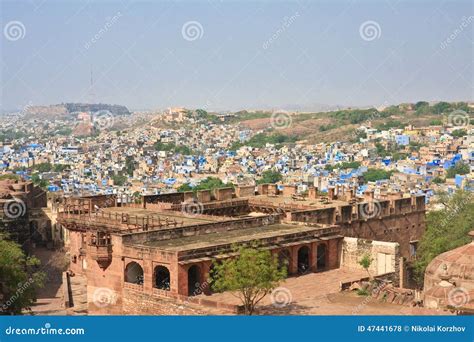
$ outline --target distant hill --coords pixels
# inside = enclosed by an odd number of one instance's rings
[[[430,103],[423,101],[411,104],[400,104],[377,109],[373,108],[362,109],[358,108],[348,108],[334,111],[309,113],[287,112],[288,118],[282,117],[287,124],[276,131],[280,134],[296,137],[300,140],[306,140],[310,142],[333,141],[345,141],[357,138],[355,132],[360,125],[379,129],[402,128],[410,124],[417,126],[441,125],[449,123],[451,112],[455,116],[464,114],[466,119],[460,118],[460,120],[474,120],[473,114],[474,108],[466,102],[442,102]],[[275,131],[272,127],[272,113],[268,111],[238,111],[228,123],[237,123],[253,130],[263,130],[268,129],[270,134]],[[455,111],[463,111],[459,114]]]
[[[27,106],[24,111],[25,114],[32,117],[40,116],[43,117],[57,117],[66,116],[69,114],[76,112],[90,112],[92,113],[105,110],[110,111],[114,115],[118,116],[123,115],[130,115],[131,113],[127,107],[121,105],[103,104],[70,103],[60,104],[45,106]]]
[[[76,112],[94,112],[106,110],[111,112],[114,115],[130,115],[131,113],[127,107],[121,105],[101,104],[102,103],[96,104],[74,103],[66,103],[65,106],[69,113]]]

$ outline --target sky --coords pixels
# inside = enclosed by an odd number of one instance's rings
[[[133,110],[166,108],[172,106],[212,110],[271,109],[311,110],[323,106],[380,106],[421,100],[434,101],[474,101],[474,10],[472,1],[411,0],[345,1],[218,1],[210,0],[194,1],[16,0],[1,0],[1,101],[2,111],[34,105],[45,105],[69,102],[88,102],[122,104]]]

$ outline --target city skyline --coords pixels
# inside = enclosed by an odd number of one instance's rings
[[[380,106],[421,100],[432,101],[473,101],[472,41],[469,34],[472,30],[472,5],[467,1],[445,3],[440,1],[386,2],[381,6],[370,1],[317,2],[278,2],[226,3],[209,1],[151,3],[147,1],[48,3],[30,1],[14,2],[2,2],[2,111],[21,108],[27,105],[46,105],[64,102],[94,102],[122,104],[132,109],[153,109],[179,105],[191,108],[204,108],[210,110],[266,109],[315,110],[323,106]],[[93,86],[91,90],[91,67],[93,71]]]

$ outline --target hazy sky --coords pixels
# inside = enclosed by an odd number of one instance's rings
[[[289,105],[305,107],[318,104],[363,106],[423,100],[474,100],[473,46],[474,14],[472,1],[383,1],[204,1],[98,1],[2,0],[1,74],[1,104],[4,109],[20,108],[26,105],[52,104],[63,102],[97,102],[122,104],[134,109],[186,106],[191,108],[232,109],[267,107],[282,109]],[[94,85],[90,91],[90,71],[92,65]]]

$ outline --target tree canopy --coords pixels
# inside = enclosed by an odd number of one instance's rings
[[[212,289],[219,292],[224,291],[232,291],[232,294],[240,299],[244,307],[246,314],[251,315],[254,313],[256,305],[269,293],[286,277],[287,273],[286,267],[280,267],[277,256],[271,254],[270,250],[259,249],[256,245],[249,247],[234,248],[238,253],[237,257],[224,260],[220,262],[214,262],[210,280]]]
[[[17,315],[21,314],[23,310],[29,310],[31,305],[36,301],[36,291],[44,285],[45,274],[36,270],[40,264],[39,259],[32,257],[27,257],[18,244],[8,239],[4,234],[0,233],[0,295],[0,314],[12,314]]]
[[[229,187],[233,187],[235,186],[231,183],[224,183],[220,178],[214,177],[208,177],[200,182],[197,186],[193,187],[186,183],[181,185],[177,190],[179,191],[177,192],[195,191],[204,190],[212,190],[220,188]]]
[[[367,182],[371,182],[385,179],[389,179],[392,174],[392,171],[386,171],[381,169],[369,168],[363,175],[364,180]]]
[[[467,164],[461,161],[460,161],[451,167],[447,170],[447,178],[453,178],[457,175],[464,175],[469,173],[470,171],[470,166]]]
[[[474,199],[472,194],[465,191],[459,190],[451,196],[444,193],[439,194],[440,201],[445,207],[441,210],[428,212],[427,217],[427,228],[420,241],[417,253],[417,259],[415,263],[415,279],[420,286],[423,282],[424,272],[428,264],[438,255],[445,252],[469,243],[470,239],[468,236],[469,231],[473,229],[474,225]]]
[[[282,180],[282,174],[277,171],[271,170],[267,170],[263,172],[262,175],[261,179],[257,180],[257,184],[264,184],[271,183],[273,184],[278,182]]]

